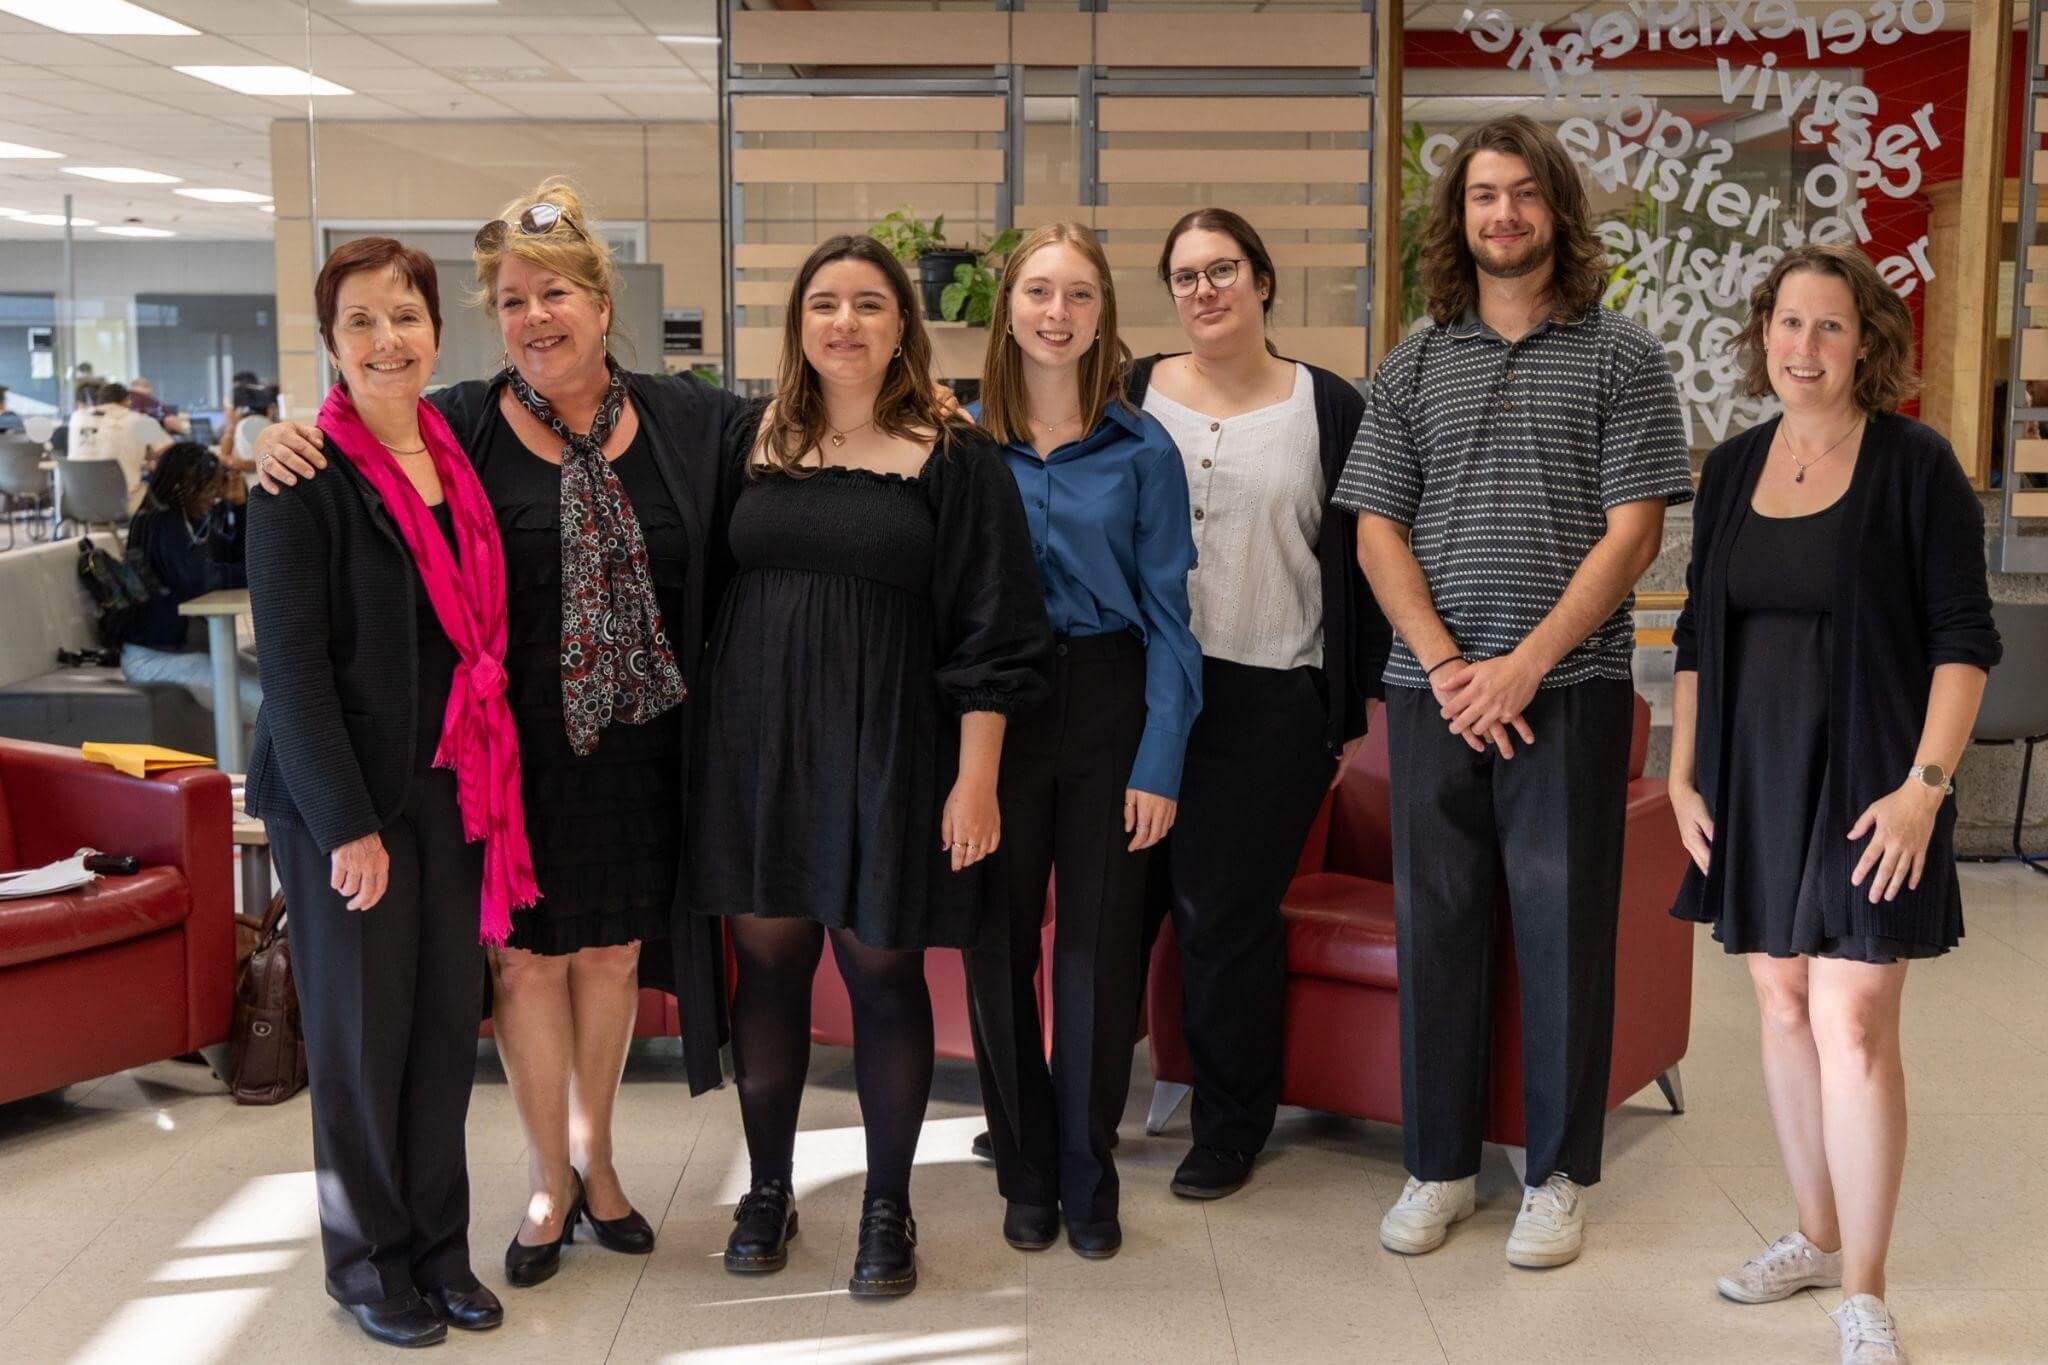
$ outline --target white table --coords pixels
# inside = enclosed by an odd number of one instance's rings
[[[236,619],[250,612],[250,597],[247,589],[222,589],[179,604],[179,615],[201,617],[206,620],[212,673],[214,723],[217,766],[224,771],[239,772],[245,768],[239,686],[239,658],[236,633]]]

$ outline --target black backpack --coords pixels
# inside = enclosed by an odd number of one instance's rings
[[[138,628],[154,592],[136,567],[96,546],[89,537],[80,536],[77,573],[95,604],[97,633],[103,646],[118,649]]]

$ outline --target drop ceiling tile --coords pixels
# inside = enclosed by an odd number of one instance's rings
[[[526,44],[556,64],[566,67],[664,68],[680,65],[672,45],[662,43],[649,34],[626,37],[597,36],[580,33],[567,33],[559,35],[532,36],[522,39]]]
[[[462,93],[466,86],[446,75],[422,66],[394,64],[366,67],[340,67],[321,64],[316,60],[314,73],[362,94],[377,96],[399,92],[425,95]],[[316,107],[316,115],[328,102],[323,99]]]
[[[443,118],[466,119],[515,117],[517,112],[511,106],[475,93],[465,92],[457,95],[419,95],[395,93],[384,96],[385,101],[397,109],[425,118]]]
[[[246,35],[304,35],[308,26],[308,12],[303,0],[140,0],[147,8],[203,31],[238,37]],[[345,31],[333,20],[317,12],[310,19],[315,34]],[[315,6],[316,11],[333,7]]]
[[[626,92],[610,92],[606,98],[623,109],[632,118],[702,122],[714,121],[717,115],[717,100],[714,93],[707,91],[668,93]]]
[[[6,46],[11,60],[21,64],[36,67],[96,65],[144,65],[147,59],[133,56],[90,39],[56,33],[48,29],[38,27],[37,31],[8,36]]]
[[[229,36],[202,33],[190,36],[94,36],[95,43],[141,61],[167,68],[174,65],[213,64],[259,64],[274,60]]]
[[[439,31],[388,40],[388,45],[412,61],[435,68],[542,66],[549,64],[538,53],[515,39],[498,34],[467,34]]]

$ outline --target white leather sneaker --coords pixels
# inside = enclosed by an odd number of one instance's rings
[[[1410,1177],[1398,1202],[1384,1215],[1380,1228],[1381,1243],[1390,1251],[1410,1255],[1424,1254],[1443,1244],[1450,1226],[1473,1215],[1476,1207],[1476,1176],[1450,1181],[1423,1181]]]
[[[1541,1187],[1526,1187],[1522,1206],[1507,1243],[1506,1256],[1511,1264],[1525,1268],[1546,1268],[1564,1265],[1579,1257],[1583,1243],[1584,1221],[1583,1188],[1560,1173],[1553,1173]]]
[[[1909,1357],[1898,1341],[1896,1324],[1883,1301],[1869,1294],[1858,1294],[1847,1298],[1831,1315],[1840,1330],[1842,1365],[1906,1365]]]
[[[1741,1304],[1762,1304],[1780,1301],[1810,1287],[1838,1287],[1841,1282],[1841,1252],[1823,1252],[1796,1230],[1778,1239],[1768,1249],[1716,1281],[1720,1295]]]

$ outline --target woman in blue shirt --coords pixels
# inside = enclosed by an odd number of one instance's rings
[[[1195,561],[1186,476],[1178,451],[1160,423],[1121,397],[1132,354],[1118,338],[1108,264],[1090,229],[1058,222],[1031,232],[1008,257],[995,308],[976,419],[1000,441],[1021,496],[1057,642],[1052,697],[1035,712],[1011,719],[999,784],[1005,889],[1003,922],[966,954],[976,1052],[1010,1244],[1031,1251],[1052,1245],[1064,1208],[1070,1246],[1083,1257],[1106,1258],[1119,1250],[1118,1182],[1111,1150],[1129,1082],[1140,985],[1147,851],[1173,827],[1186,735],[1200,707],[1201,653],[1191,630],[1186,578]],[[1053,1048],[1047,1067],[1035,983],[1049,874],[1059,881],[1053,960]]]

